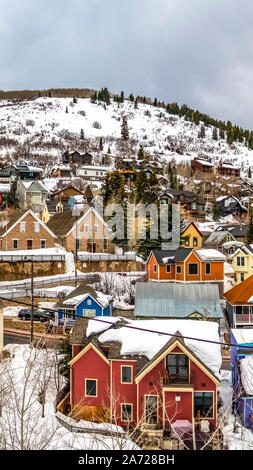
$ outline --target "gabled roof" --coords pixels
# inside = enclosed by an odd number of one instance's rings
[[[81,285],[76,288],[76,289],[66,296],[63,300],[56,304],[57,308],[67,308],[65,307],[71,308],[71,306],[76,306],[78,305],[88,296],[92,297],[100,306],[104,307],[108,305],[109,303],[108,299],[105,295],[94,290],[91,286],[87,285]],[[73,303],[71,302],[73,299]]]
[[[201,237],[203,237],[203,235],[200,231],[196,224],[192,221],[190,221],[184,220],[183,222],[182,220],[181,230],[181,234],[182,234],[192,225],[194,227]]]
[[[49,229],[58,237],[63,237],[67,235],[67,234],[71,229],[74,225],[75,221],[76,221],[76,216],[73,216],[71,210],[67,210],[62,212],[54,214],[46,224]],[[81,216],[80,214],[77,218],[79,219]]]
[[[229,235],[234,239],[234,237],[232,233],[230,231],[226,230],[227,231],[215,231],[210,234],[206,239],[204,244],[206,245],[210,245],[214,244],[221,243],[224,238]]]
[[[56,236],[50,229],[47,225],[43,223],[39,217],[30,209],[26,211],[18,211],[14,213],[8,218],[8,222],[5,226],[0,228],[0,237],[6,236],[11,230],[29,214],[37,221],[35,222],[39,222],[42,227],[53,237],[56,238]]]
[[[179,262],[184,262],[185,260],[193,250],[192,248],[188,248],[180,247],[176,250],[162,250],[156,249],[152,250],[151,255],[153,254],[156,260],[159,265],[169,264]]]
[[[137,382],[147,373],[166,355],[167,351],[177,346],[182,350],[182,352],[187,354],[193,361],[199,365],[202,370],[206,371],[207,374],[213,378],[214,382],[219,386],[220,382],[213,372],[201,361],[190,348],[185,345],[183,336],[181,335],[180,331],[177,331],[164,346],[149,362],[145,364],[143,368],[138,372],[136,376]]]
[[[249,299],[253,296],[253,275],[252,275],[246,279],[225,293],[224,292],[224,296],[228,302],[232,305],[246,305],[244,304],[252,305],[252,302],[249,303]]]

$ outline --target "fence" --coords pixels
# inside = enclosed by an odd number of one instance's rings
[[[132,253],[119,255],[115,254],[109,254],[103,253],[105,254],[89,253],[83,253],[79,252],[78,255],[78,259],[81,261],[98,261],[96,262],[103,261],[136,261],[136,253]]]
[[[55,261],[64,262],[65,260],[65,255],[36,255],[8,255],[2,254],[4,255],[0,255],[0,262],[16,262],[20,261],[29,262],[27,261],[40,262]]]
[[[61,412],[57,411],[55,415],[60,424],[62,425],[71,432],[78,433],[98,434],[106,436],[115,437],[119,437],[119,436],[127,438],[127,436],[123,429],[114,425],[114,427],[108,423],[100,424],[93,422],[89,422],[81,420],[77,423],[72,417],[66,416]]]

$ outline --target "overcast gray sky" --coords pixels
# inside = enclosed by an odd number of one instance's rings
[[[0,0],[0,89],[6,90],[19,89],[36,89],[65,87],[100,88],[106,86],[112,91],[138,94],[160,99],[166,102],[178,101],[213,116],[253,129],[252,109],[253,105],[253,35],[252,31],[253,11],[253,0],[247,0]]]

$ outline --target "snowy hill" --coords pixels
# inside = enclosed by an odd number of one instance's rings
[[[88,99],[78,99],[76,104],[69,98],[50,98],[43,97],[35,99],[17,102],[3,99],[0,103],[0,156],[4,158],[9,157],[16,159],[21,156],[41,157],[41,163],[58,163],[61,154],[66,150],[90,151],[95,157],[94,163],[101,163],[101,156],[110,148],[112,156],[123,155],[136,155],[141,144],[145,151],[166,161],[174,159],[178,162],[189,160],[197,155],[209,157],[213,163],[217,164],[219,160],[230,160],[245,170],[252,164],[253,151],[246,147],[241,143],[235,143],[230,147],[224,139],[216,141],[212,139],[212,126],[206,128],[206,138],[198,138],[201,124],[197,125],[177,116],[168,114],[165,109],[146,104],[138,103],[138,109],[134,109],[134,103],[126,100],[121,104],[112,101],[111,105],[107,106],[100,102],[94,104]],[[121,124],[123,115],[127,116],[130,140],[128,148],[123,148],[121,138]],[[103,152],[99,151],[99,140],[101,136],[103,140]],[[80,132],[83,128],[85,141],[80,139]]]

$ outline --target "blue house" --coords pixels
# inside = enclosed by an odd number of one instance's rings
[[[237,413],[241,418],[244,426],[253,430],[253,354],[253,329],[240,328],[240,329],[231,329],[231,342],[234,346],[231,347],[232,380],[233,388],[233,400]]]
[[[63,323],[70,324],[75,320],[76,316],[80,317],[91,318],[97,316],[110,316],[112,312],[113,303],[111,297],[105,295],[100,292],[94,290],[91,286],[87,285],[80,285],[56,305],[58,312],[58,322],[59,324]]]

